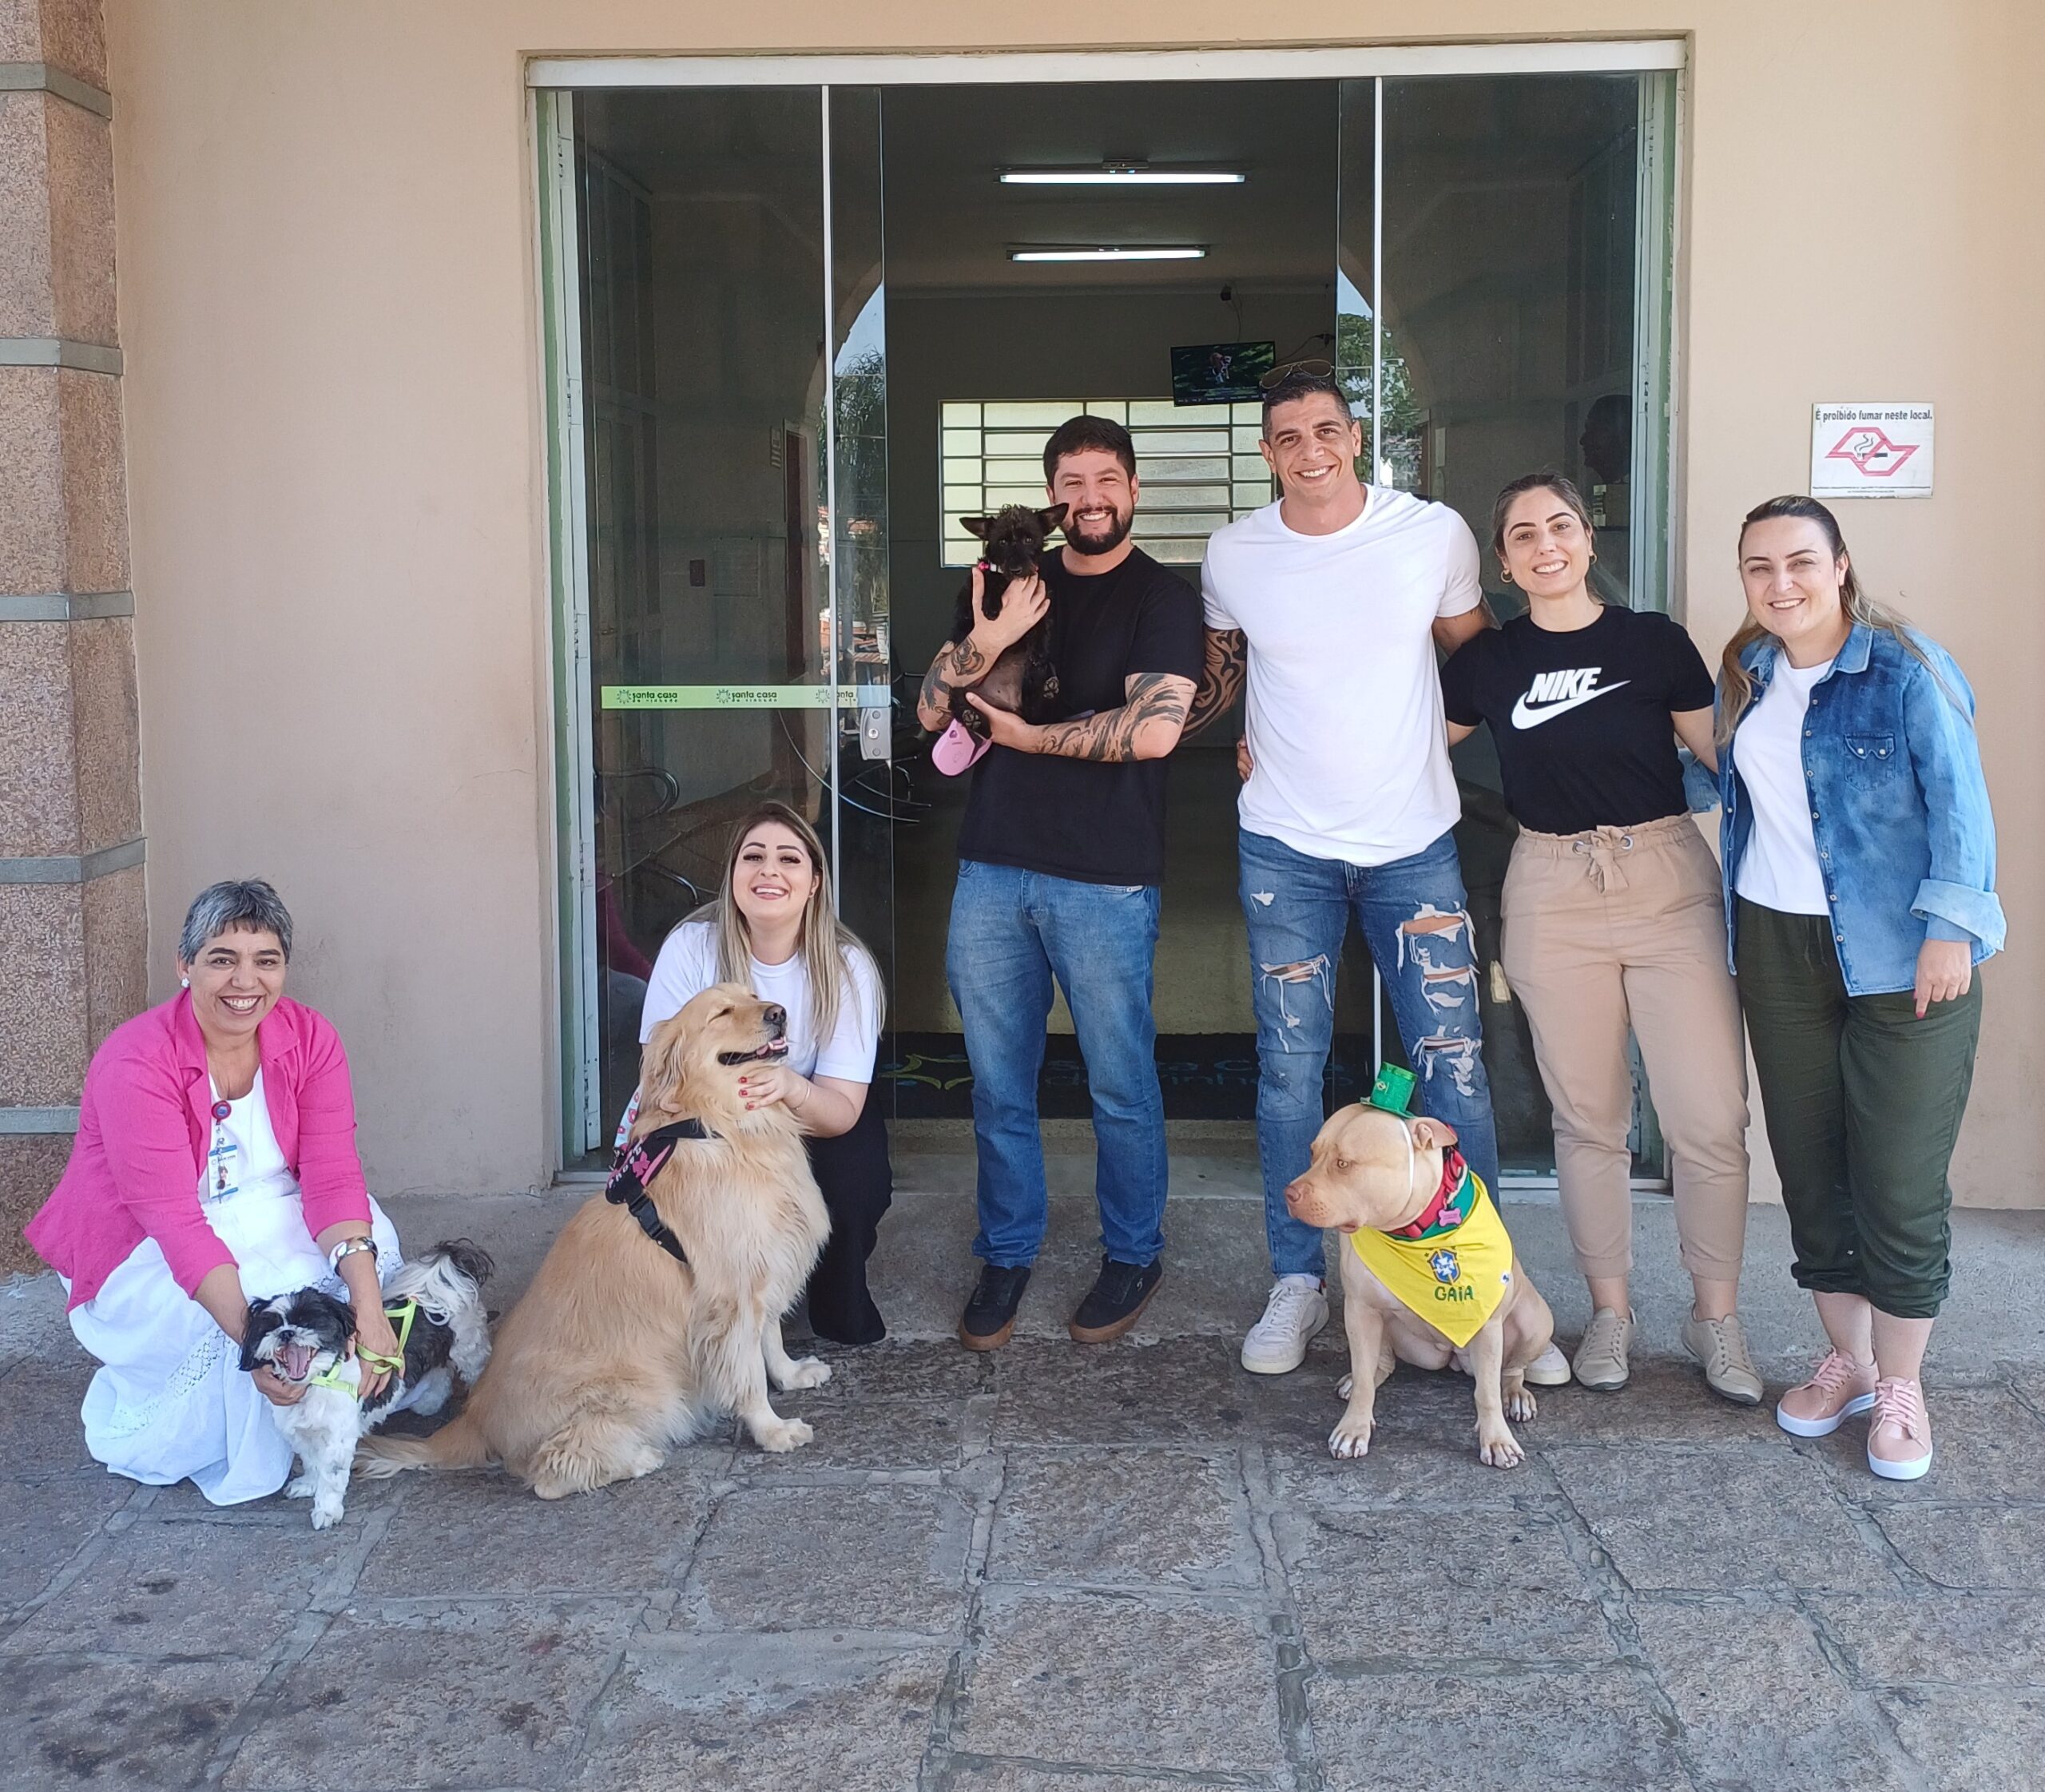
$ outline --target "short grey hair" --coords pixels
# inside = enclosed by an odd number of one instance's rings
[[[276,936],[287,963],[292,956],[292,924],[290,914],[272,886],[265,880],[252,879],[218,882],[201,892],[189,908],[179,936],[177,957],[186,964],[195,963],[208,943],[222,933],[235,930],[269,932]]]

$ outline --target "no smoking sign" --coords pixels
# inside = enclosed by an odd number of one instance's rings
[[[1813,407],[1810,492],[1818,498],[1929,497],[1933,487],[1933,407],[1931,403],[1888,403],[1818,404]]]

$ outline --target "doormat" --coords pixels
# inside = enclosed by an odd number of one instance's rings
[[[1254,1120],[1257,1077],[1255,1039],[1250,1034],[1159,1035],[1154,1051],[1167,1119]],[[892,1088],[895,1116],[903,1119],[971,1119],[972,1076],[961,1035],[903,1032],[884,1039],[880,1075]],[[1039,1115],[1043,1119],[1086,1119],[1091,1115],[1086,1071],[1074,1035],[1048,1035],[1038,1091]],[[1368,1036],[1336,1035],[1327,1075],[1329,1098],[1337,1105],[1361,1099],[1371,1086],[1370,1042]]]

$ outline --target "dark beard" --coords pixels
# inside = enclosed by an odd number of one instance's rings
[[[1069,522],[1063,528],[1066,541],[1074,551],[1085,558],[1104,555],[1118,549],[1128,537],[1133,526],[1134,511],[1126,516],[1117,515],[1104,535],[1082,535],[1076,522]]]

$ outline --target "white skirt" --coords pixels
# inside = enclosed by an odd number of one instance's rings
[[[68,1314],[79,1343],[102,1364],[88,1388],[81,1411],[89,1452],[112,1472],[148,1484],[170,1484],[189,1477],[211,1504],[227,1506],[267,1496],[284,1486],[295,1453],[274,1423],[272,1407],[239,1365],[239,1352],[206,1311],[178,1286],[156,1241],[145,1238],[93,1296]],[[204,1209],[208,1222],[236,1258],[245,1295],[256,1301],[314,1285],[344,1299],[347,1290],[308,1231],[299,1192],[265,1193],[252,1188]],[[387,1281],[402,1264],[397,1234],[382,1208],[371,1201],[379,1275]]]

